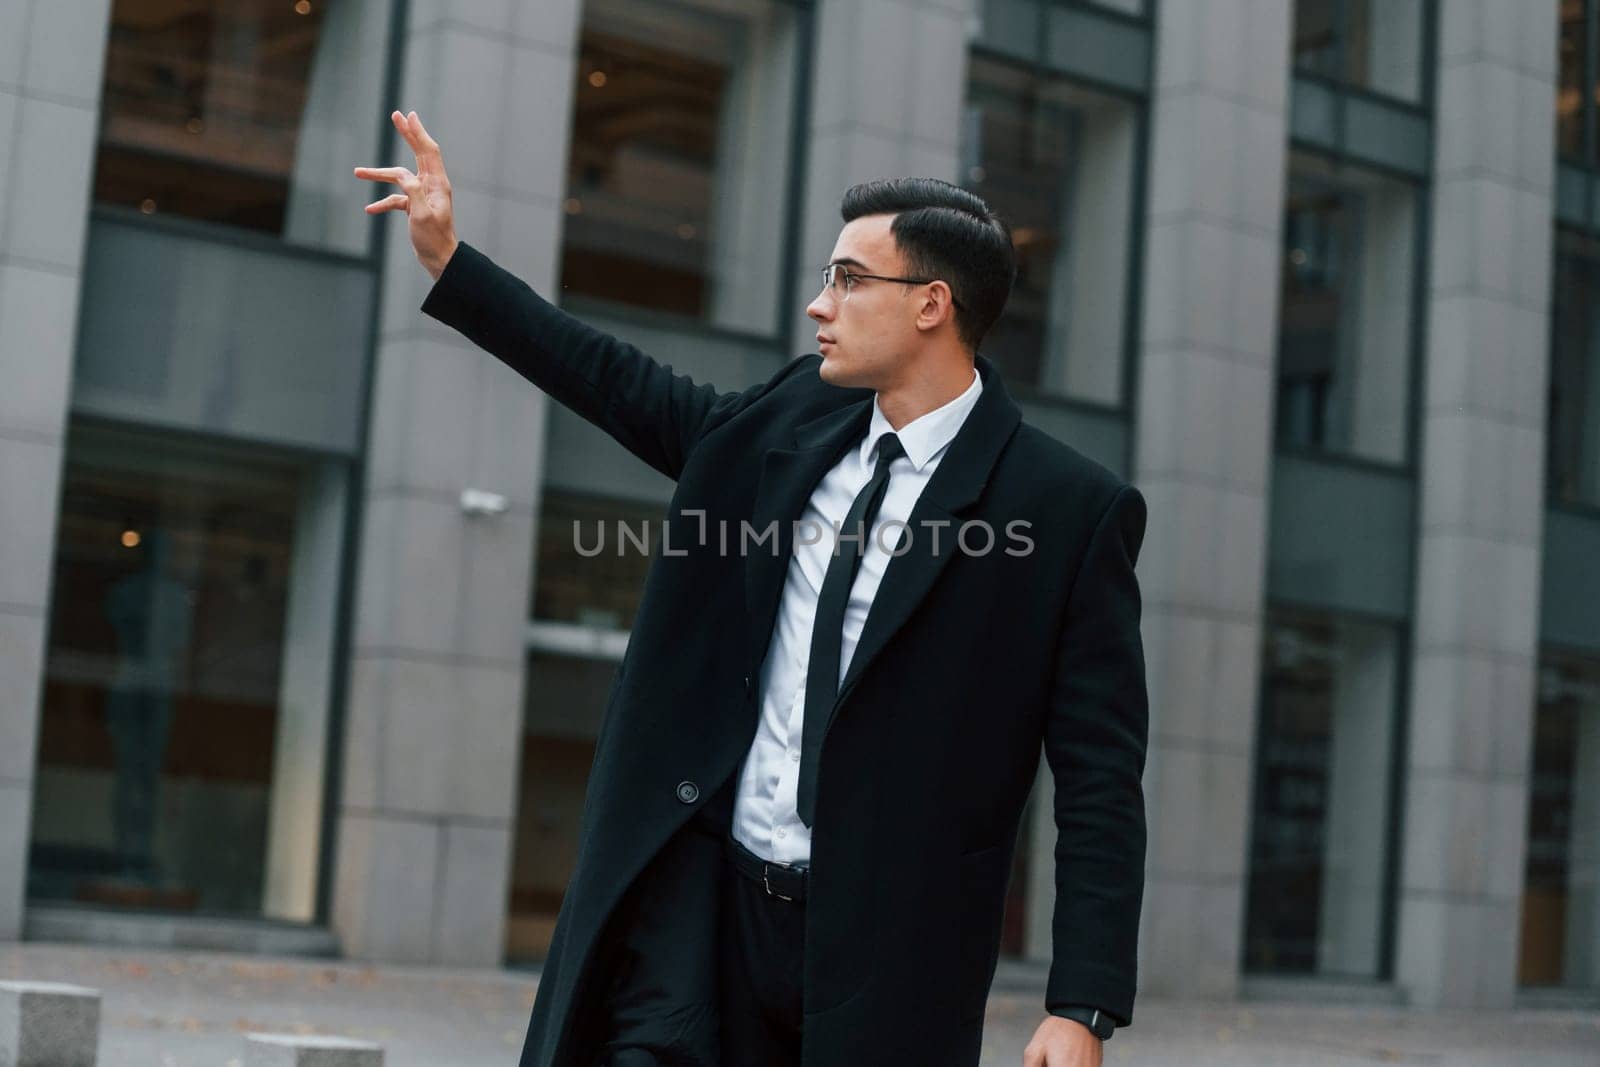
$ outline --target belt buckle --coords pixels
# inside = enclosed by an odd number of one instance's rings
[[[779,899],[792,902],[794,898],[775,891],[770,884],[770,868],[774,865],[772,861],[763,861],[763,882],[766,892],[771,896],[777,897]]]

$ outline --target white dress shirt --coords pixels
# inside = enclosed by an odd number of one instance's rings
[[[898,526],[879,535],[879,525],[891,521],[907,524],[914,505],[978,398],[983,384],[976,371],[972,383],[962,394],[895,431],[874,398],[870,424],[861,445],[850,450],[820,481],[799,518],[801,535],[796,538],[768,651],[760,673],[760,716],[757,731],[742,768],[735,801],[732,830],[735,838],[762,858],[793,864],[809,863],[811,831],[797,816],[797,796],[805,702],[805,685],[817,602],[839,530],[857,494],[872,477],[877,461],[877,443],[884,434],[895,432],[906,453],[891,463],[889,481],[848,598],[842,631],[839,682],[844,678],[898,537]],[[910,530],[913,540],[925,534]],[[855,547],[847,541],[841,553]]]

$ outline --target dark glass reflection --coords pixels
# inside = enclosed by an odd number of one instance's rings
[[[659,549],[667,509],[664,505],[546,489],[540,509],[532,615],[537,620],[576,623],[613,630],[630,630],[650,565]],[[647,545],[647,552],[638,551],[639,542]]]
[[[390,63],[390,19],[397,0],[112,0],[103,74],[98,146],[93,185],[95,203],[135,209],[145,215],[196,220],[272,236],[286,243],[363,256],[373,235],[373,221],[362,209],[379,187],[352,179],[352,164],[376,164],[379,134],[386,131],[385,73]]]
[[[1571,504],[1600,504],[1600,241],[1565,230],[1557,230],[1553,283],[1552,344],[1548,401],[1547,472],[1549,494],[1555,501]]]
[[[136,433],[75,426],[65,461],[42,710],[28,887],[31,898],[160,910],[254,914],[294,910],[294,904],[264,899],[281,690],[297,668],[285,650],[297,526],[304,515],[305,471],[295,463]],[[311,803],[311,844],[300,854],[283,851],[279,874],[309,894],[314,886],[317,804]],[[278,830],[285,842],[301,829],[279,815]]]
[[[575,865],[582,808],[601,718],[618,671],[618,663],[534,651],[528,654],[518,800],[513,851],[506,951],[507,959],[514,962],[541,961],[547,956],[558,912]]]
[[[720,104],[728,72],[719,65],[646,42],[586,29],[580,42],[561,282],[567,291],[699,317],[706,309],[709,270],[707,241]]]
[[[1321,613],[1279,610],[1271,612],[1266,630],[1261,709],[1258,727],[1243,966],[1249,971],[1377,977],[1387,869],[1386,831],[1391,817],[1389,798],[1394,698],[1398,650],[1393,628],[1357,623]]]
[[[1293,46],[1295,65],[1300,69],[1331,78],[1340,77],[1338,15],[1339,0],[1297,0],[1294,11]]]
[[[1277,443],[1393,462],[1403,461],[1407,455],[1413,345],[1410,331],[1415,299],[1413,290],[1417,196],[1414,187],[1354,168],[1337,166],[1305,153],[1292,153],[1285,208],[1275,416]]]
[[[1422,94],[1422,68],[1425,52],[1424,0],[1295,0],[1293,39],[1294,62],[1297,69],[1408,102],[1418,102]]]
[[[565,293],[690,317],[730,329],[767,334],[777,329],[779,276],[784,244],[789,138],[795,89],[796,25],[793,8],[770,1],[733,6],[697,0],[589,0],[585,5],[576,71],[560,280]]]
[[[1128,211],[1132,194],[1137,117],[1130,104],[1003,62],[974,55],[969,68],[967,116],[963,139],[963,184],[984,199],[1010,225],[1017,258],[1017,276],[1004,311],[980,346],[982,352],[997,363],[1008,382],[1109,405],[1120,404],[1124,313],[1127,290]]]
[[[1580,160],[1584,153],[1584,70],[1587,53],[1587,25],[1584,0],[1562,0],[1560,11],[1557,100],[1557,148],[1559,155]]]
[[[1600,659],[1546,651],[1540,661],[1529,792],[1528,837],[1519,944],[1519,982],[1525,985],[1600,989],[1600,957],[1594,949],[1600,924],[1600,881],[1595,878],[1595,842],[1600,839]]]

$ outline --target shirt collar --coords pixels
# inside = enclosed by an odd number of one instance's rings
[[[876,465],[876,444],[884,434],[895,433],[914,469],[920,471],[952,441],[977,401],[982,388],[982,377],[974,368],[974,379],[965,391],[945,404],[914,419],[896,432],[883,413],[875,395],[869,428],[860,453],[863,464],[869,467]]]

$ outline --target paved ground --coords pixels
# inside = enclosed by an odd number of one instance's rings
[[[426,970],[196,952],[165,952],[26,943],[0,945],[0,978],[63,981],[98,987],[103,993],[101,1067],[239,1067],[245,1034],[252,1031],[326,1033],[376,1040],[386,1045],[388,1067],[515,1067],[537,980],[518,972]],[[1547,1010],[1494,1013],[1436,1013],[1365,1007],[1268,1004],[1195,1005],[1140,998],[1136,1021],[1106,1045],[1105,1063],[1170,1067],[1406,1064],[1484,1067],[1600,1067],[1600,1010]],[[991,998],[984,1066],[1014,1067],[1038,1019],[1038,993],[1017,991],[1014,978]]]

